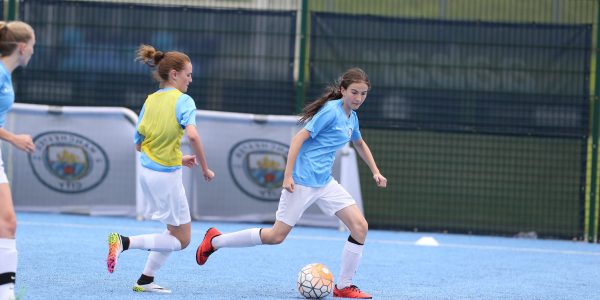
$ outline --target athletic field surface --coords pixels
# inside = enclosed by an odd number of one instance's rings
[[[148,252],[134,249],[121,253],[114,274],[109,274],[106,269],[107,235],[114,231],[127,236],[161,232],[166,229],[161,223],[153,221],[138,221],[132,218],[18,212],[17,247],[19,254],[16,290],[23,299],[302,299],[296,288],[297,274],[304,265],[315,262],[323,263],[333,271],[334,277],[339,273],[340,253],[349,233],[332,228],[296,227],[282,244],[274,246],[265,245],[248,248],[227,248],[216,251],[204,266],[198,266],[195,261],[195,251],[207,229],[214,226],[224,233],[255,227],[270,227],[271,224],[208,222],[192,222],[192,240],[188,248],[173,253],[155,277],[156,283],[172,290],[171,294],[136,293],[131,290],[144,267]],[[366,242],[361,264],[353,282],[376,299],[600,299],[600,245],[574,241],[479,236],[431,233],[370,230]]]

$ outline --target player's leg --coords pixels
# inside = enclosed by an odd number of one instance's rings
[[[191,236],[191,217],[188,202],[182,182],[182,174],[180,169],[173,172],[159,172],[144,167],[140,169],[140,181],[142,196],[146,201],[145,218],[161,221],[169,229],[162,233],[140,235],[127,237],[116,233],[109,234],[109,254],[107,260],[108,272],[113,272],[120,253],[129,249],[139,249],[162,252],[178,251],[188,246]]]
[[[341,210],[336,214],[345,225],[347,226],[350,231],[350,235],[344,246],[342,257],[342,264],[338,284],[342,288],[352,284],[352,278],[358,267],[362,253],[368,229],[368,225],[363,215],[356,205],[352,205]]]
[[[170,234],[178,239],[181,245],[181,249],[184,249],[189,245],[191,237],[191,221],[187,223],[177,226],[171,225],[167,225],[168,231]]]
[[[167,225],[168,229],[161,233],[140,235],[127,237],[121,236],[124,245],[123,247],[123,251],[130,249],[138,249],[163,252],[176,251],[184,249],[189,245],[191,234],[191,222],[177,226],[171,225]]]
[[[360,263],[368,228],[368,224],[359,208],[355,205],[351,205],[335,213],[341,221],[347,226],[350,231],[350,235],[344,246],[342,253],[340,271],[334,291],[334,296],[350,298],[363,298],[370,299],[371,295],[361,291],[352,283],[353,277],[357,270]]]
[[[277,220],[271,228],[253,228],[231,233],[224,234],[214,237],[211,244],[216,249],[227,247],[247,247],[264,244],[274,245],[283,242],[293,227]]]
[[[15,235],[16,233],[16,216],[14,210],[10,188],[3,171],[0,175],[0,181],[4,178],[3,182],[0,185],[0,271],[0,300],[14,298],[14,286],[16,277],[17,263],[17,255]]]
[[[335,215],[347,226],[350,231],[350,235],[344,246],[342,253],[340,274],[337,278],[337,283],[334,289],[334,296],[338,297],[355,298],[371,298],[369,294],[360,291],[356,286],[352,285],[353,276],[358,268],[361,258],[364,244],[368,229],[368,223],[352,197],[337,181],[333,180],[323,189],[317,204],[327,215]]]
[[[5,239],[15,239],[16,229],[17,224],[16,220],[16,216],[12,200],[12,196],[8,182],[0,183],[0,238]]]
[[[276,221],[271,228],[265,228],[261,229],[260,233],[260,237],[262,244],[274,245],[282,243],[291,231],[293,227],[281,221]]]
[[[163,266],[169,256],[171,255],[172,251],[162,252],[155,251],[151,251],[148,256],[144,270],[134,286],[133,290],[137,292],[151,292],[166,293],[170,293],[171,291],[156,284],[154,282],[155,273]]]
[[[317,194],[313,188],[296,185],[295,191],[291,193],[284,189],[281,196],[276,214],[276,220],[274,224],[271,228],[254,228],[226,234],[222,234],[215,228],[210,228],[206,233],[202,242],[197,249],[196,258],[198,264],[203,265],[211,254],[218,249],[230,247],[249,247],[264,244],[274,245],[283,242],[303,213],[317,198]]]
[[[183,249],[189,244],[191,236],[191,216],[187,199],[182,181],[182,173],[181,169],[171,172],[159,172],[142,167],[140,171],[140,181],[142,196],[145,200],[146,206],[144,215],[148,219],[156,220],[167,225],[168,230],[160,234],[152,234],[130,237],[130,243],[129,247],[124,247],[124,251],[128,248],[135,249],[144,249],[163,252],[166,251],[175,251]]]
[[[167,252],[172,251],[177,251],[185,248],[189,243],[189,238],[182,238],[183,242],[176,236],[173,234],[175,233],[169,229],[162,233],[148,234],[127,237],[125,236],[121,236],[123,243],[123,251],[131,249],[139,249],[151,251]],[[178,226],[181,227],[188,227],[181,230],[188,230],[188,235],[192,224],[189,223]]]
[[[109,234],[108,239],[109,253],[107,259],[107,267],[109,273],[113,273],[119,257],[123,251],[131,249],[140,249],[149,251],[168,252],[182,250],[182,244],[178,238],[169,233],[169,230],[166,231],[162,233],[131,236],[124,236],[117,233],[113,233]],[[189,223],[180,226],[191,227]],[[187,243],[189,243],[189,239],[188,237]]]
[[[168,293],[172,292],[170,290],[162,287],[153,282],[156,274],[164,264],[172,252],[172,251],[151,251],[148,256],[144,270],[132,289],[137,292],[147,292]],[[178,242],[179,248],[174,250],[173,251],[186,248],[189,244],[191,236],[191,222],[179,226],[167,225],[168,230],[163,233],[176,238]],[[162,243],[168,242],[176,244],[171,237],[166,241],[158,241]],[[129,237],[130,241],[133,239],[135,244],[138,237]],[[145,235],[148,236],[154,236],[159,239],[162,237],[155,235]],[[137,248],[141,250],[146,248]]]
[[[196,257],[197,262],[199,265],[203,265],[211,254],[215,252],[217,249],[235,247],[250,247],[258,245],[267,244],[272,245],[281,243],[287,236],[293,227],[277,220],[271,228],[252,228],[225,234],[221,234],[215,227],[208,229],[201,243],[197,248]]]
[[[151,251],[148,256],[144,270],[134,286],[133,290],[137,292],[149,292],[166,293],[170,293],[171,291],[158,285],[154,283],[154,278],[155,274],[164,264],[169,256],[171,255],[172,251],[161,252],[155,251]]]
[[[306,187],[299,186],[293,194],[283,189],[280,199],[276,216],[276,220],[274,224],[271,228],[255,228],[216,236],[212,238],[212,246],[216,249],[227,247],[245,247],[263,244],[275,245],[283,242],[305,210],[313,202],[315,197],[310,196],[311,189]]]

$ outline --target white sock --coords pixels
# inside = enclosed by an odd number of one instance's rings
[[[170,234],[167,232],[159,234],[150,234],[133,236],[129,237],[130,240],[129,249],[142,249],[146,250],[163,252],[170,251],[176,251],[181,250],[181,244],[179,240]]]
[[[338,289],[342,289],[348,286],[352,285],[352,281],[353,277],[357,270],[362,256],[363,246],[347,241],[344,246],[342,253],[340,274],[338,279],[337,286]]]
[[[213,247],[217,249],[224,247],[249,247],[263,244],[260,237],[260,228],[254,228],[221,235],[213,238],[212,243]]]
[[[0,238],[0,274],[7,273],[16,273],[17,267],[17,260],[16,239],[8,239]],[[0,299],[10,299],[15,297],[14,292],[14,283],[9,283],[0,285]]]
[[[158,270],[160,269],[167,259],[172,252],[172,251],[167,252],[163,252],[151,251],[148,257],[143,273],[144,275],[153,277]]]

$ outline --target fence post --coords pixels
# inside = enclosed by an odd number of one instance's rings
[[[10,21],[15,20],[16,16],[16,0],[10,0],[8,1],[7,12],[7,21]]]
[[[296,94],[295,109],[295,113],[300,113],[303,108],[306,89],[305,84],[306,45],[307,33],[308,11],[308,0],[301,0],[301,7],[299,13],[300,22],[300,26],[298,60],[298,76],[296,82]]]
[[[598,161],[598,142],[599,138],[600,122],[599,118],[600,110],[598,102],[600,98],[600,62],[599,58],[600,42],[600,31],[598,27],[600,24],[600,5],[596,5],[598,6],[596,25],[595,66],[594,94],[591,101],[592,103],[592,141],[590,193],[589,192],[588,233],[587,240],[591,242],[598,242],[598,235],[596,219],[597,185]]]

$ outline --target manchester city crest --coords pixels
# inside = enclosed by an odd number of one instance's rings
[[[108,170],[108,161],[107,156],[103,149],[97,144],[91,140],[85,137],[74,133],[54,131],[55,132],[47,132],[37,135],[33,140],[36,147],[36,151],[29,155],[29,161],[35,175],[42,184],[55,191],[67,193],[79,193],[87,191],[95,187],[102,182],[106,175]]]
[[[229,153],[229,170],[234,182],[241,191],[254,199],[266,201],[278,201],[281,193],[282,185],[289,146],[275,141],[258,139],[249,139],[238,143],[232,147]]]

